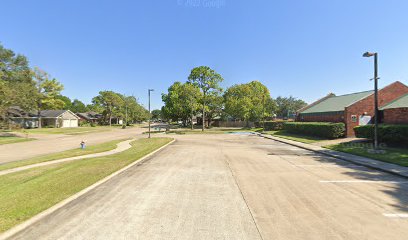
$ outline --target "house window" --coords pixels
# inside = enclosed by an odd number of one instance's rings
[[[351,122],[356,123],[357,121],[357,116],[355,115],[351,115]]]

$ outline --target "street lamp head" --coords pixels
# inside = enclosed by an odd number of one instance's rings
[[[371,57],[375,55],[377,53],[365,52],[363,55],[363,57]]]
[[[148,91],[154,91],[154,89],[148,89]]]

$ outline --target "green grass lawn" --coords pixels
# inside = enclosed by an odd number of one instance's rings
[[[142,139],[132,142],[132,148],[121,153],[110,156],[95,158],[40,167],[6,175],[0,177],[0,232],[3,232],[12,227],[28,219],[89,186],[116,171],[137,160],[171,141],[171,138],[152,138],[150,139]]]
[[[352,154],[378,160],[385,162],[392,163],[403,166],[408,167],[408,149],[398,148],[392,148],[390,147],[382,149],[385,150],[385,154],[381,154],[369,153],[368,151],[371,147],[366,144],[350,144],[344,143],[335,145],[325,146],[325,148],[338,151]]]
[[[50,161],[59,159],[72,157],[89,154],[103,152],[115,149],[118,143],[128,139],[122,139],[120,140],[116,140],[103,143],[91,146],[88,146],[84,149],[80,149],[78,144],[78,148],[56,153],[40,156],[28,159],[7,163],[0,165],[0,171],[14,168],[28,165],[38,163]]]
[[[87,127],[67,128],[40,128],[30,129],[20,130],[22,131],[29,134],[64,134],[73,135],[84,134],[94,132],[98,132],[111,131],[111,130],[116,128],[120,128],[121,127],[113,126],[112,127],[106,126],[98,126],[96,127]]]
[[[15,143],[22,142],[31,141],[36,139],[31,138],[27,138],[11,136],[0,136],[0,145]]]
[[[301,135],[289,133],[286,132],[281,130],[282,131],[267,131],[262,133],[267,134],[277,137],[280,137],[286,139],[300,142],[305,143],[313,143],[326,140],[330,140],[312,136]]]

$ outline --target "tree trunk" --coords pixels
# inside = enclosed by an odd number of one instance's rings
[[[204,91],[203,96],[203,101],[202,116],[202,131],[204,131],[205,125],[205,100],[206,94]]]
[[[109,115],[109,125],[111,128],[112,124],[112,112],[110,112]]]
[[[194,130],[193,118],[193,114],[191,114],[191,130]]]
[[[193,111],[193,107],[191,107],[191,130],[194,130],[193,119],[193,114],[194,116]]]

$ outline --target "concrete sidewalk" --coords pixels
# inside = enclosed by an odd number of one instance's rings
[[[73,157],[60,159],[28,165],[20,167],[0,171],[0,176],[8,174],[25,170],[33,168],[38,167],[54,164],[70,161],[78,160],[82,159],[93,158],[111,155],[122,152],[131,148],[132,147],[130,143],[136,139],[131,139],[133,140],[128,140],[118,143],[116,148],[108,151],[90,154]]]
[[[346,153],[336,151],[324,148],[323,147],[310,144],[307,144],[295,141],[264,134],[259,134],[259,136],[298,147],[318,153],[350,162],[367,167],[373,169],[404,177],[408,179],[408,167],[405,167],[368,158],[354,155]]]

